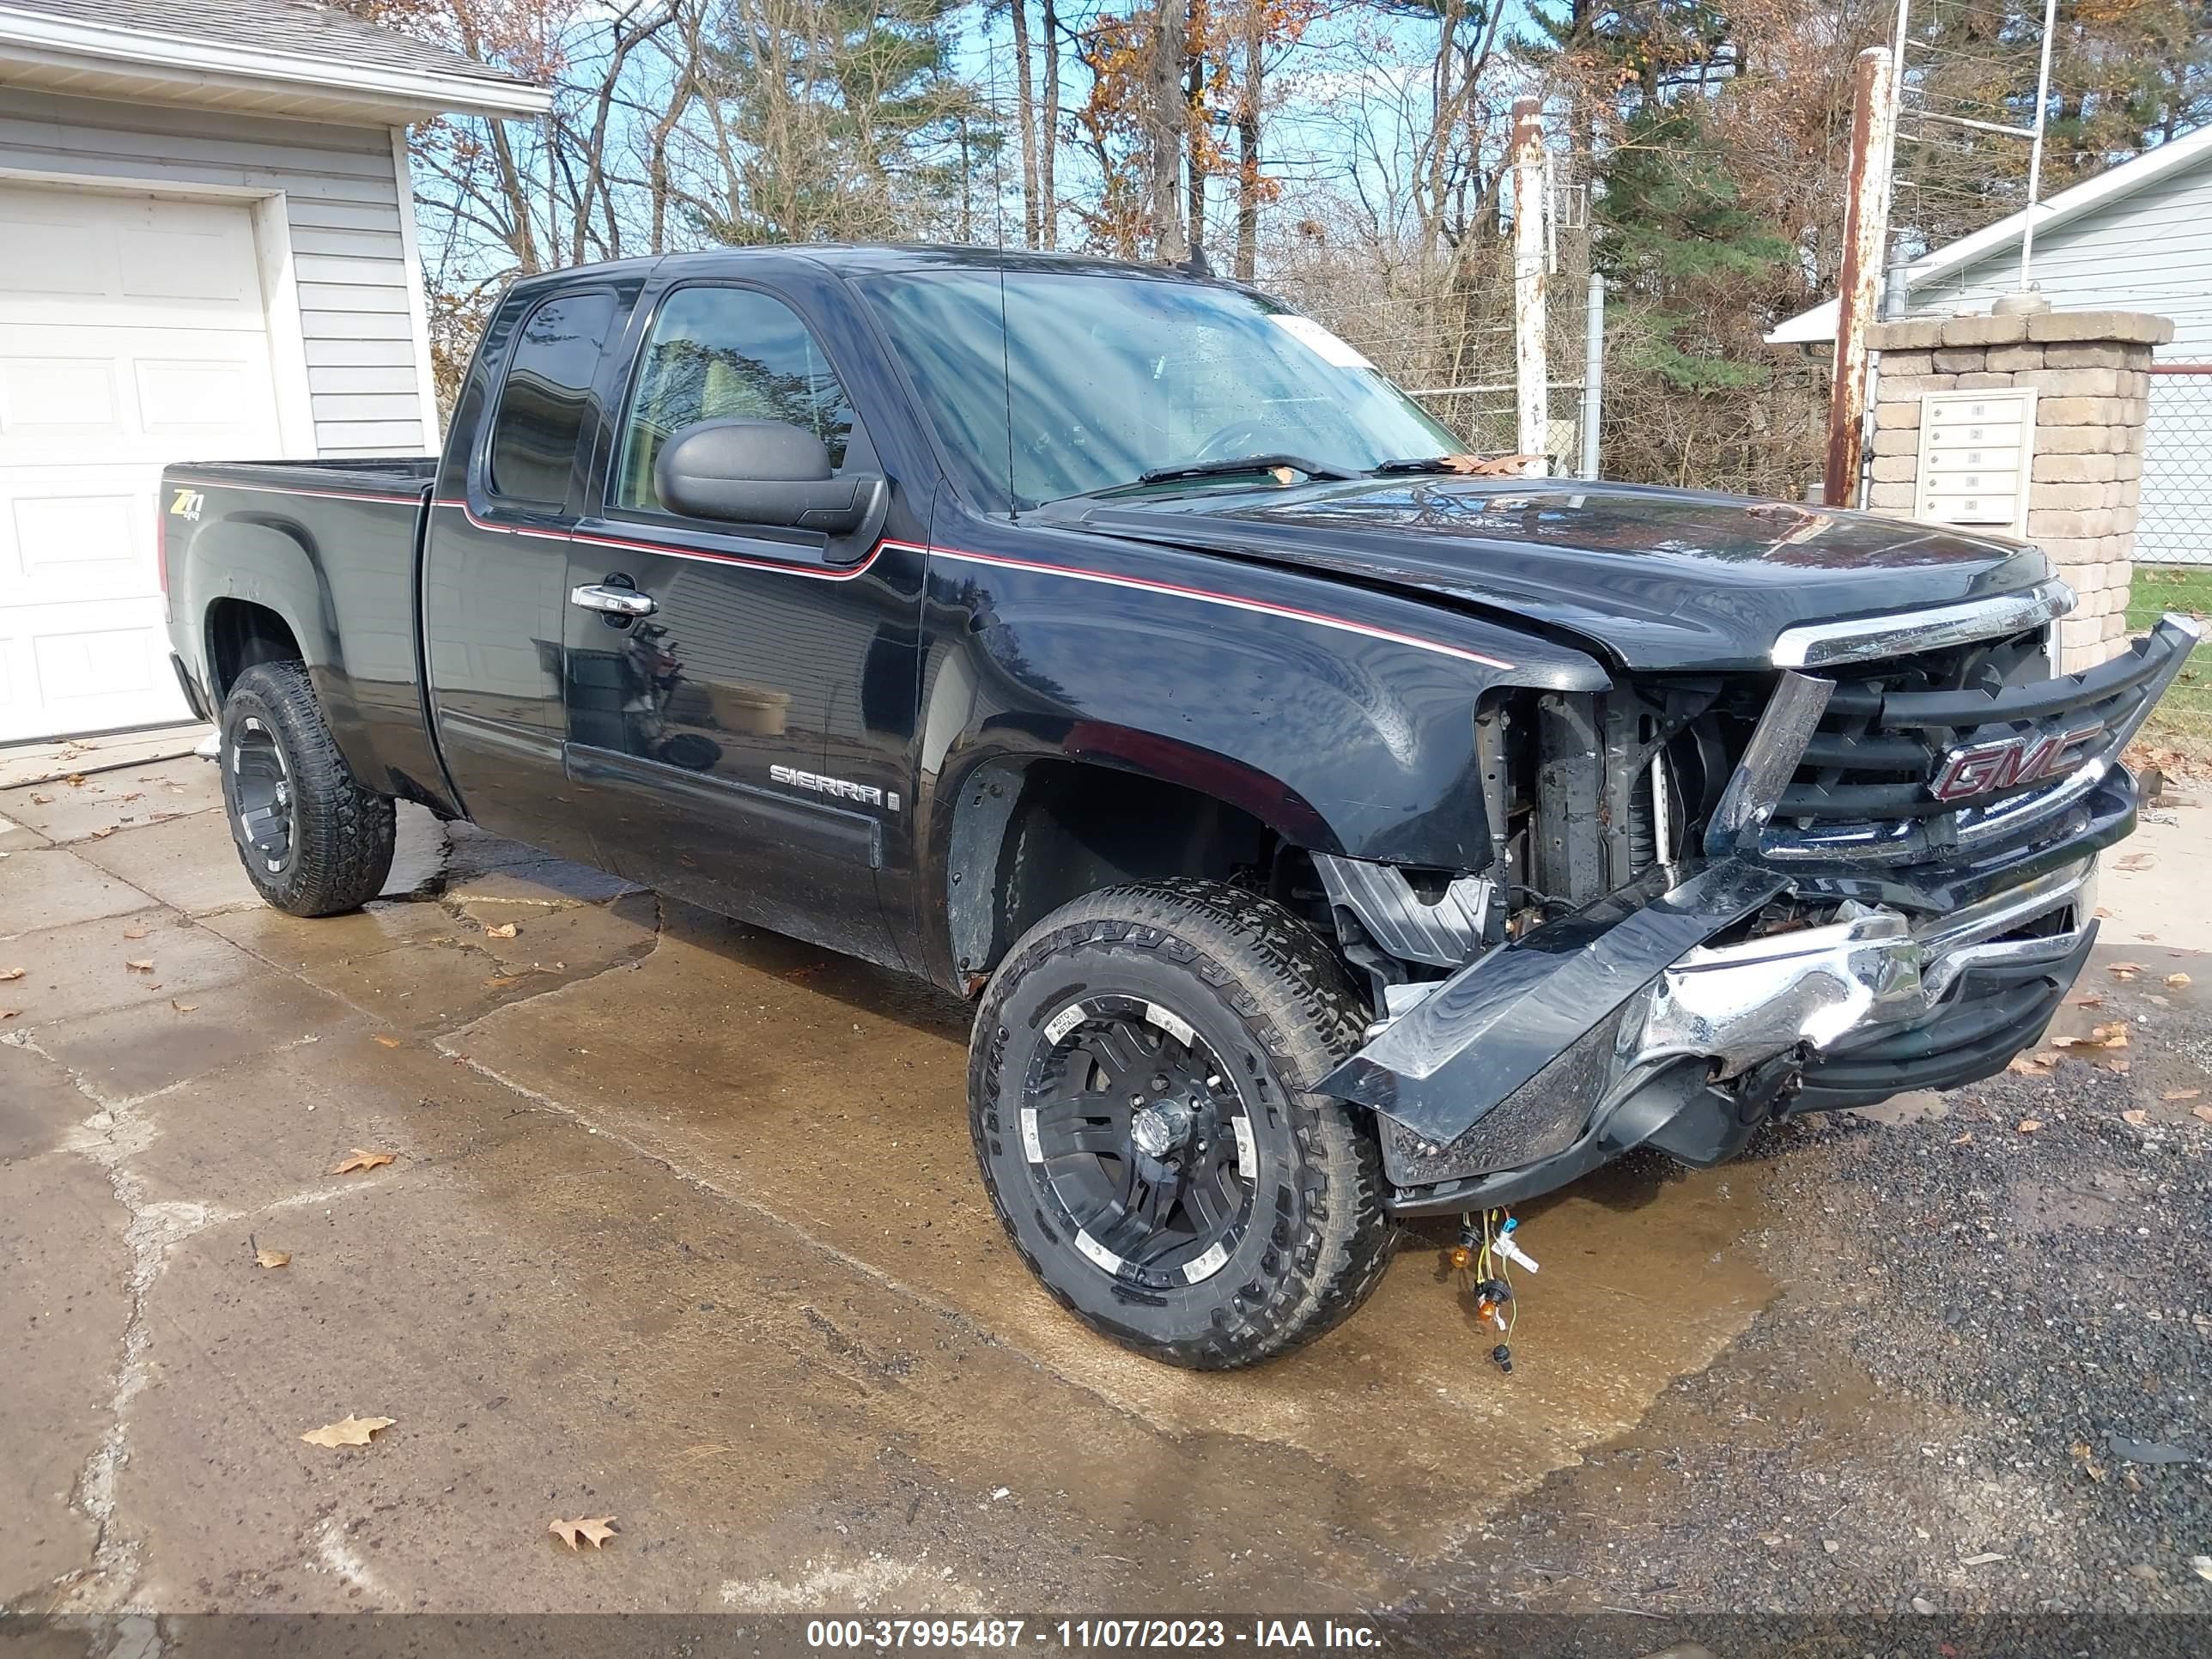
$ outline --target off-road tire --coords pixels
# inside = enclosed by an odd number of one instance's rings
[[[1367,1016],[1341,965],[1308,927],[1273,902],[1216,882],[1180,879],[1104,889],[1046,916],[1013,946],[988,982],[970,1046],[971,1129],[985,1184],[1009,1238],[1054,1297],[1091,1328],[1146,1356],[1188,1369],[1230,1369],[1267,1359],[1313,1340],[1345,1319],[1376,1288],[1386,1265],[1393,1229],[1382,1209],[1381,1158],[1370,1123],[1358,1109],[1310,1092],[1312,1085],[1358,1047]],[[1138,1293],[1079,1251],[1067,1217],[1024,1147],[1020,1111],[1030,1069],[1056,1014],[1098,994],[1158,1000],[1191,1026],[1236,1075],[1258,1152],[1249,1226],[1219,1271],[1164,1295]]]
[[[298,661],[274,661],[250,666],[235,680],[222,707],[220,755],[226,816],[248,879],[268,904],[292,915],[312,918],[353,911],[377,895],[388,876],[394,852],[395,813],[393,799],[365,788],[354,776],[322,717],[305,666]],[[252,720],[273,737],[289,776],[293,805],[292,848],[281,869],[270,870],[249,844],[241,827],[236,768],[239,739]]]

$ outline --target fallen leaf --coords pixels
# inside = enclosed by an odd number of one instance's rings
[[[2148,1126],[2149,1116],[2147,1111],[2140,1109],[2124,1110],[2120,1115],[2123,1121],[2131,1126],[2140,1127]]]
[[[8,1009],[0,1009],[0,1020],[12,1019],[18,1017],[21,1011],[16,1009],[9,1008]]]
[[[180,1014],[195,1012],[199,1005],[183,1002],[173,998],[172,1002],[173,1008]]]
[[[386,1034],[375,1034],[374,1039],[380,1046],[394,1048],[402,1046],[399,1039]]]
[[[256,1249],[255,1258],[258,1265],[265,1269],[281,1268],[288,1266],[291,1258],[289,1252],[274,1250],[264,1247]]]
[[[366,1151],[358,1147],[351,1149],[350,1156],[330,1171],[334,1175],[368,1170],[394,1163],[394,1155],[386,1152]]]
[[[2209,1123],[2212,1123],[2212,1105],[2201,1104],[2191,1108],[2193,1115]]]
[[[2018,1133],[2029,1134],[2038,1132],[2043,1127],[2040,1121],[2030,1118],[2019,1121],[2017,1127]]]
[[[610,1516],[596,1518],[586,1517],[572,1520],[554,1519],[550,1524],[549,1530],[574,1550],[578,1548],[580,1540],[589,1541],[596,1550],[607,1539],[618,1534],[612,1523],[617,1517]]]
[[[2108,971],[2118,976],[2127,977],[2144,971],[2144,964],[2130,961],[2122,961],[2108,963]]]
[[[2193,982],[2190,975],[2186,973],[2176,972],[2166,976],[2164,982],[2168,987],[2173,988],[2185,988]]]
[[[25,975],[25,969],[19,968],[13,968],[0,971],[0,982],[7,982],[22,979]]]
[[[150,930],[143,927],[125,929],[121,937],[127,940],[136,940],[148,937]]]
[[[2154,866],[2157,861],[2157,854],[2150,852],[2138,852],[2119,858],[2114,861],[2112,867],[2121,871],[2140,871]]]
[[[487,937],[500,939],[511,939],[516,936],[519,930],[516,924],[511,921],[485,927],[484,932]]]
[[[387,1417],[358,1418],[349,1414],[347,1419],[302,1434],[299,1438],[309,1443],[333,1449],[343,1446],[359,1446],[369,1444],[374,1433],[392,1425],[397,1420]]]
[[[82,775],[70,775],[63,781],[71,788],[81,788],[86,784],[87,779]]]
[[[2172,1103],[2195,1100],[2202,1095],[2202,1089],[2190,1088],[2166,1091],[2161,1097],[2162,1101]]]
[[[99,839],[106,837],[114,833],[115,826],[107,826],[93,830],[89,832],[92,838]]]
[[[507,988],[521,982],[521,975],[495,975],[487,978],[483,982],[485,988]]]
[[[155,970],[155,962],[151,959],[128,959],[125,966],[134,971],[149,973]]]
[[[1441,458],[1443,465],[1454,473],[1474,477],[1519,477],[1524,474],[1528,465],[1538,458],[1531,454],[1517,453],[1488,458],[1483,458],[1468,454],[1453,454]]]
[[[34,793],[28,798],[33,805],[44,805],[52,804],[55,798],[49,794],[44,794]]]
[[[1956,1145],[1968,1145],[1973,1142],[1974,1138],[1972,1131],[1966,1131],[1954,1138],[1952,1144]]]
[[[2124,1058],[2112,1058],[2099,1062],[2100,1068],[2115,1074],[2125,1076],[2130,1073],[2131,1061]]]
[[[2023,1054],[2014,1057],[2008,1064],[2007,1070],[2016,1074],[2032,1077],[2045,1077],[2050,1074],[2052,1064],[2040,1056]]]
[[[2104,1000],[2101,994],[2092,993],[2074,1000],[2074,1006],[2087,1008],[2095,1008],[2102,1006]]]

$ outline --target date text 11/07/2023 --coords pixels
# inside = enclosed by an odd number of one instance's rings
[[[902,1650],[1019,1650],[1036,1646],[1052,1651],[1218,1650],[1221,1649],[1381,1650],[1385,1644],[1381,1632],[1370,1626],[1322,1620],[1256,1618],[1249,1620],[1105,1618],[1068,1620],[896,1618],[810,1620],[805,1631],[806,1645],[817,1651],[870,1653]]]

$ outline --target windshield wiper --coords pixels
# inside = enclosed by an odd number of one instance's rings
[[[1452,465],[1452,457],[1441,456],[1404,458],[1385,460],[1371,470],[1374,475],[1455,472],[1460,470]]]
[[[1361,477],[1356,471],[1289,453],[1269,453],[1152,469],[1141,473],[1135,483],[1141,485],[1217,477],[1226,477],[1288,468],[1316,480],[1348,481]]]

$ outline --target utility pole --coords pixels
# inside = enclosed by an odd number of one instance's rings
[[[1514,179],[1514,287],[1518,453],[1531,458],[1525,467],[1525,477],[1547,477],[1549,419],[1546,326],[1547,276],[1544,144],[1538,99],[1525,96],[1513,102],[1511,132]]]
[[[1883,269],[1896,110],[1896,82],[1890,50],[1869,46],[1857,56],[1843,259],[1839,282],[1823,502],[1830,506],[1850,506],[1856,501],[1863,446],[1863,424],[1868,373],[1866,329],[1877,317],[1877,295]]]

